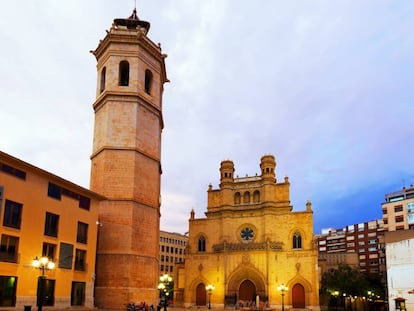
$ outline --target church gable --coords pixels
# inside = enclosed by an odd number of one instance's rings
[[[273,156],[267,155],[262,157],[260,165],[260,175],[240,178],[236,175],[233,161],[227,160],[221,163],[219,188],[215,189],[209,184],[207,211],[204,218],[196,218],[192,210],[189,225],[189,244],[185,263],[178,274],[177,284],[186,284],[175,289],[181,296],[175,298],[175,305],[188,307],[201,304],[206,292],[201,290],[200,284],[212,284],[215,289],[210,302],[218,307],[233,306],[237,304],[241,306],[258,304],[275,308],[280,307],[280,295],[277,290],[280,284],[292,284],[294,292],[289,289],[289,299],[286,304],[292,306],[301,306],[305,304],[307,309],[319,309],[318,284],[318,274],[315,270],[317,263],[317,253],[313,246],[313,213],[308,202],[304,211],[293,212],[290,204],[289,181],[287,177],[278,183],[276,177],[276,162]]]

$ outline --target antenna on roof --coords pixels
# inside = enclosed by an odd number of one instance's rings
[[[134,8],[136,11],[136,0],[134,0]]]

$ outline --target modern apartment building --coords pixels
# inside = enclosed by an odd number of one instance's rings
[[[389,231],[393,231],[409,229],[414,229],[414,188],[411,184],[409,188],[404,188],[400,191],[389,193],[385,195],[385,201],[382,205],[382,210],[384,225],[385,230]]]
[[[185,251],[188,241],[188,235],[163,231],[160,231],[160,257],[159,272],[160,276],[166,274],[173,275],[174,271],[174,266],[176,263],[180,263],[184,262]]]
[[[22,310],[24,305],[37,306],[52,306],[56,308],[67,308],[74,306],[94,307],[94,290],[96,245],[98,230],[98,205],[104,197],[0,151],[0,233],[1,237],[0,254],[0,307],[14,307]],[[40,262],[41,257],[46,261]],[[40,265],[33,266],[34,262]]]
[[[358,256],[360,272],[366,272],[370,274],[379,274],[380,272],[379,236],[384,235],[384,224],[381,219],[362,223],[350,225],[341,229],[324,229],[321,235],[318,236],[318,241],[319,257],[323,258],[330,254],[345,253],[356,253]]]

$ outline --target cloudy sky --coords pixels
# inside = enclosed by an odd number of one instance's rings
[[[184,233],[187,229],[190,210],[194,209],[197,217],[205,217],[208,183],[218,188],[220,161],[228,159],[234,160],[237,176],[260,174],[259,166],[261,155],[272,154],[276,156],[278,181],[288,176],[291,183],[291,202],[295,211],[304,210],[307,199],[312,201],[315,234],[325,227],[336,228],[380,218],[384,194],[414,183],[413,155],[414,151],[414,2],[373,0],[360,1],[324,0],[304,1],[190,0],[137,0],[138,17],[151,23],[149,38],[162,45],[170,82],[165,87],[163,104],[165,124],[162,149],[162,230]],[[0,14],[0,150],[85,187],[89,187],[90,154],[92,149],[93,111],[97,75],[95,58],[90,53],[104,37],[114,18],[130,16],[134,5],[134,0],[24,0],[3,2]]]

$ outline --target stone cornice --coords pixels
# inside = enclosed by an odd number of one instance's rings
[[[111,101],[115,102],[119,101],[120,97],[122,97],[123,102],[132,102],[141,105],[145,107],[150,111],[152,111],[155,115],[159,115],[160,119],[160,125],[162,130],[164,128],[164,124],[162,112],[161,108],[153,104],[152,102],[145,98],[143,94],[134,92],[126,92],[108,91],[104,91],[95,101],[93,105],[93,110],[94,108],[95,113],[108,102]]]
[[[264,215],[269,214],[277,214],[290,212],[292,211],[292,207],[289,202],[272,202],[272,204],[255,203],[242,205],[229,205],[217,207],[209,207],[207,212],[204,214],[208,217],[220,217],[223,215],[230,213],[237,213],[256,212],[264,214]]]
[[[277,241],[266,241],[266,242],[236,243],[226,243],[226,242],[213,245],[213,252],[218,253],[230,252],[251,251],[266,251],[264,250],[273,251],[281,251],[283,247],[283,242]]]
[[[153,155],[147,153],[140,149],[136,147],[129,147],[115,146],[105,145],[94,151],[90,157],[90,159],[92,159],[100,154],[101,152],[110,150],[113,151],[129,151],[136,152],[152,160],[158,162],[160,166],[161,164],[160,159]]]

